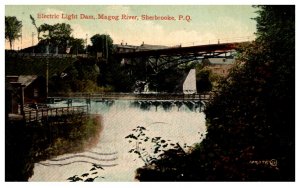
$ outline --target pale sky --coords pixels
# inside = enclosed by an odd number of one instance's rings
[[[70,24],[73,30],[72,35],[77,38],[81,38],[85,39],[87,34],[89,38],[95,34],[102,34],[106,33],[111,36],[115,44],[119,44],[122,42],[133,45],[141,45],[142,43],[151,44],[172,46],[177,45],[187,46],[214,43],[217,43],[218,39],[222,42],[244,41],[250,39],[254,39],[254,33],[256,30],[256,22],[250,18],[256,17],[255,9],[250,6],[243,5],[235,6],[207,6],[203,5],[185,6],[178,6],[160,5],[156,6],[138,5],[115,5],[111,6],[105,5],[73,5],[75,6],[67,5],[26,5],[19,6],[13,5],[5,5],[5,16],[16,16],[18,20],[22,21],[23,25],[22,34],[23,32],[22,45],[20,40],[15,41],[14,49],[19,49],[31,46],[32,42],[32,32],[36,33],[36,30],[32,24],[29,15],[31,14],[36,20],[38,26],[44,23],[52,24],[64,22]],[[147,20],[142,20],[141,15],[158,16],[174,16],[176,21]],[[58,14],[60,19],[37,19],[38,13],[49,15],[50,14]],[[107,16],[120,16],[118,21],[112,20],[110,21],[98,19],[98,14],[103,14]],[[122,14],[133,16],[137,16],[138,20],[133,20],[129,21],[120,19]],[[78,15],[77,19],[69,20],[61,18],[62,14],[71,14]],[[80,14],[93,15],[96,19],[80,19]],[[180,14],[185,18],[191,17],[189,22],[185,20],[179,20]],[[36,34],[34,38],[34,44],[38,43]],[[8,41],[4,47],[9,48]]]

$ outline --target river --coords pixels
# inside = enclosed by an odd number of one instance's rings
[[[205,114],[200,110],[199,105],[191,102],[185,103],[178,103],[170,101],[158,102],[121,100],[107,101],[102,101],[92,100],[90,103],[90,109],[92,114],[100,114],[102,118],[103,131],[102,131],[97,144],[92,148],[83,152],[74,154],[66,154],[34,164],[34,174],[28,181],[59,181],[82,180],[105,181],[135,181],[135,170],[145,164],[143,160],[136,153],[128,151],[138,148],[142,151],[144,156],[152,156],[157,157],[158,155],[153,152],[155,148],[153,139],[161,139],[165,143],[160,152],[172,147],[178,143],[184,150],[188,151],[189,147],[202,140],[206,132],[205,119]],[[137,140],[130,140],[127,135],[136,135],[142,126],[143,132]],[[73,106],[86,104],[84,100],[73,100]],[[66,100],[54,103],[53,106],[67,106]]]

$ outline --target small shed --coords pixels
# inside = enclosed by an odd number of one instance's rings
[[[18,78],[18,82],[22,84],[23,87],[24,85],[24,102],[26,103],[41,102],[45,100],[46,96],[46,80],[44,77],[35,75],[20,75]]]
[[[37,102],[38,103],[44,101],[46,98],[46,81],[44,77],[35,75],[22,75],[16,76],[12,75],[8,75],[7,77],[6,75],[6,87],[5,89],[7,93],[6,98],[6,109],[10,111],[7,113],[13,113],[22,112],[24,104],[28,104]],[[16,110],[16,100],[20,106],[21,109]]]

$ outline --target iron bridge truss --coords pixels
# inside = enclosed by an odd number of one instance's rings
[[[119,58],[128,60],[125,62],[130,62],[131,65],[135,65],[143,59],[144,62],[151,67],[155,74],[159,73],[160,71],[164,70],[183,64],[195,61],[202,62],[202,59],[209,58],[216,58],[231,59],[234,57],[233,55],[238,47],[245,42],[239,43],[230,43],[214,44],[197,46],[181,47],[169,48],[153,50],[142,51],[128,52],[118,53],[116,54]]]

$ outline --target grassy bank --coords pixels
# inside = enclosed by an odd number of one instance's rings
[[[60,154],[81,152],[96,145],[102,129],[101,122],[101,117],[96,115],[88,116],[81,116],[77,114],[67,115],[63,117],[55,118],[49,118],[48,121],[44,121],[41,123],[33,122],[26,125],[23,121],[15,122],[6,122],[5,137],[5,181],[27,181],[33,174],[34,163],[61,155]]]

